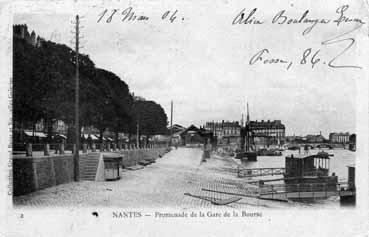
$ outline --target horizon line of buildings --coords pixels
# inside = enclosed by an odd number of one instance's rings
[[[298,143],[339,143],[341,144],[356,143],[356,134],[351,134],[348,132],[331,132],[328,139],[324,137],[321,133],[317,134],[309,134],[302,136],[286,136],[285,132],[286,128],[281,120],[257,120],[253,121],[247,121],[248,125],[252,133],[255,147],[262,148],[272,146],[281,146],[285,144]],[[207,132],[211,132],[216,139],[216,143],[219,145],[240,145],[241,141],[241,130],[245,127],[246,123],[235,121],[227,121],[224,120],[220,121],[214,121],[208,122],[198,128],[194,125],[189,126],[188,128],[193,127]],[[181,125],[175,124],[177,128],[176,133],[179,134],[187,129]]]

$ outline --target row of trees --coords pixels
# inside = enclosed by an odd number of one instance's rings
[[[75,91],[75,51],[65,45],[57,44],[50,41],[45,41],[39,46],[30,45],[25,39],[18,37],[13,37],[13,116],[14,126],[23,129],[28,124],[34,125],[43,118],[46,125],[49,139],[51,138],[53,121],[62,120],[68,124],[71,130],[68,134],[68,138],[73,139]],[[139,125],[141,134],[149,136],[156,134],[162,134],[167,132],[167,116],[160,105],[152,101],[135,100],[126,83],[113,73],[106,70],[97,68],[87,55],[79,55],[80,71],[80,126],[93,126],[99,130],[101,140],[103,132],[108,129],[116,134],[116,140],[120,132],[135,134],[137,122]]]

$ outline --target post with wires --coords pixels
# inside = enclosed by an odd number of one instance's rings
[[[75,35],[75,54],[76,52],[75,61],[76,65],[75,92],[75,145],[76,147],[74,155],[74,179],[75,181],[79,181],[80,176],[79,171],[79,156],[80,144],[80,140],[79,109],[79,61],[80,37],[81,39],[80,32],[80,19],[79,15],[76,15],[74,25],[75,23],[75,32],[73,32]]]
[[[169,144],[170,148],[172,146],[173,132],[173,101],[171,101],[171,112],[170,127],[170,139]]]

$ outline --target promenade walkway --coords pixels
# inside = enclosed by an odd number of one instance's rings
[[[249,194],[253,187],[246,183],[244,178],[238,178],[234,172],[228,172],[236,169],[238,165],[230,158],[225,158],[214,156],[206,162],[201,163],[202,150],[198,148],[179,148],[168,153],[154,163],[140,170],[131,171],[126,169],[122,174],[120,180],[111,182],[105,182],[83,181],[64,184],[38,191],[27,195],[15,197],[14,202],[15,207],[96,207],[143,208],[211,208],[216,207],[208,201],[184,195],[184,193],[221,199],[233,197],[231,195],[201,190],[204,189],[217,190],[225,192]],[[237,202],[226,205],[230,207],[239,208],[255,207],[260,208],[267,207],[278,208],[311,206],[306,204],[286,203],[258,199],[250,197],[245,197]]]

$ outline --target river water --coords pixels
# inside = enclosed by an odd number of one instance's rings
[[[330,157],[330,161],[329,174],[335,173],[338,177],[338,182],[347,182],[348,176],[348,165],[355,165],[355,157],[356,153],[348,150],[342,149],[335,149],[331,150],[325,149],[315,149],[309,151],[309,154],[315,154],[320,151],[325,151],[329,153],[335,155]],[[284,154],[281,156],[257,156],[257,162],[246,162],[241,164],[246,168],[280,168],[285,167],[285,157],[292,154],[296,156],[300,153],[298,151],[287,150],[282,152]],[[320,200],[308,201],[312,204],[327,207],[335,207],[340,206],[339,201],[339,197],[331,197],[324,200]],[[266,180],[271,179],[282,178],[282,176],[266,176],[262,177],[255,177],[252,179],[264,179]],[[267,184],[280,184],[284,181],[277,181],[275,182],[270,182]],[[302,153],[305,151],[301,151]]]

